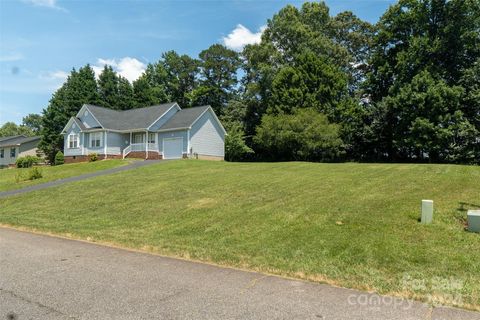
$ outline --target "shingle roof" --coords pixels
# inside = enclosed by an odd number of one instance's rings
[[[170,130],[184,128],[189,128],[197,118],[209,108],[209,106],[202,106],[196,107],[191,108],[183,109],[179,111],[170,118],[159,130]]]
[[[87,129],[83,123],[79,118],[74,117],[73,119],[75,122],[83,132],[84,131]]]
[[[122,111],[118,111],[91,105],[86,105],[93,115],[101,124],[105,129],[120,130],[146,129],[152,125],[156,120],[173,106],[177,103],[173,102],[149,107],[133,109]]]
[[[0,147],[5,147],[10,146],[21,145],[21,144],[37,140],[40,140],[41,138],[40,136],[28,137],[21,135],[20,136],[16,136],[6,137],[0,139]]]

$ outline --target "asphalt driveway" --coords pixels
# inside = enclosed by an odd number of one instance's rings
[[[0,319],[205,319],[399,319],[404,320],[411,319],[458,320],[480,319],[480,314],[451,308],[432,308],[422,303],[377,296],[358,291],[265,275],[118,249],[82,242],[0,228]]]
[[[28,192],[39,190],[72,182],[88,179],[94,177],[116,173],[137,168],[156,163],[161,162],[170,161],[172,160],[148,160],[142,161],[138,160],[124,166],[117,167],[113,168],[70,177],[39,184],[26,187],[23,188],[0,192],[0,198],[1,198],[17,194],[22,194]]]

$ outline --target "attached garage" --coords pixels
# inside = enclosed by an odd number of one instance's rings
[[[163,141],[163,158],[166,159],[181,159],[183,156],[183,152],[184,146],[183,137],[177,137],[173,138],[164,138]]]

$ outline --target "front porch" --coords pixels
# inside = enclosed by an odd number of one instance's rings
[[[122,158],[130,157],[150,159],[161,159],[161,155],[158,147],[157,134],[150,132],[130,132],[129,137],[130,135],[129,144],[122,150]],[[146,140],[148,136],[148,141]]]
[[[129,157],[136,158],[157,159],[161,159],[161,155],[158,149],[158,145],[150,143],[134,143],[129,145],[123,150],[122,155],[122,159]]]

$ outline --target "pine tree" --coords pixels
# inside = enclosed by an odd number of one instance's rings
[[[43,111],[42,123],[43,127],[41,133],[42,138],[40,142],[39,147],[53,164],[56,152],[63,150],[63,137],[60,133],[70,118],[78,113],[83,104],[97,104],[101,103],[93,70],[89,64],[77,70],[73,69],[66,81],[54,94],[51,99],[48,106]]]

